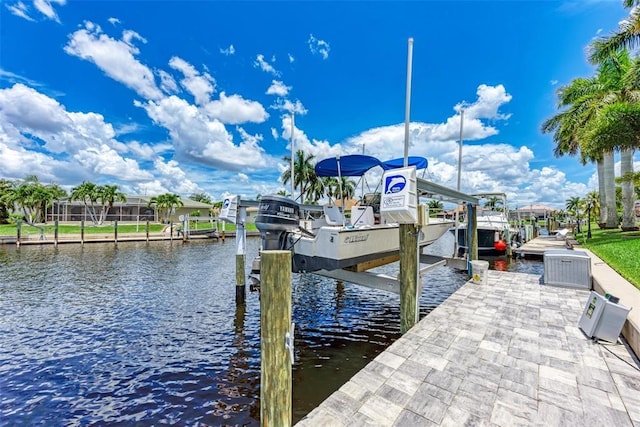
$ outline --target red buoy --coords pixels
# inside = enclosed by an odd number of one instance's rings
[[[503,240],[499,240],[494,243],[494,248],[498,251],[505,251],[507,247],[507,245],[505,241]]]

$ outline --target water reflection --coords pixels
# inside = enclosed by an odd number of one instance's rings
[[[259,425],[260,383],[260,303],[258,293],[247,293],[246,306],[235,306],[235,277],[235,243],[192,242],[185,245],[178,241],[168,242],[75,245],[0,247],[0,420],[6,425],[47,425],[100,424]],[[399,296],[306,274],[296,274],[292,283],[293,319],[296,324],[293,402],[294,421],[305,415],[390,344],[399,337]],[[424,277],[419,316],[424,316],[468,280],[466,274],[439,266]],[[493,267],[533,271],[538,267],[520,260],[492,260]],[[247,254],[256,254],[259,241],[247,239]],[[431,254],[448,249],[446,240],[430,247]]]

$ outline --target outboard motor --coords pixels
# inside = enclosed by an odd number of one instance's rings
[[[272,195],[274,196],[263,196],[261,200],[255,222],[256,226],[260,232],[262,240],[262,246],[263,250],[290,250],[291,248],[287,246],[287,237],[288,233],[298,230],[300,217],[298,203],[288,198]]]

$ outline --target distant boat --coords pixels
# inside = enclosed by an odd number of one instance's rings
[[[338,207],[333,205],[317,206],[302,205],[290,199],[279,196],[266,196],[261,199],[256,219],[256,225],[261,234],[263,250],[292,250],[292,271],[297,272],[313,272],[321,270],[335,270],[363,266],[374,266],[396,261],[399,253],[399,232],[397,223],[386,223],[379,217],[378,206],[354,206],[349,212],[349,216]],[[317,176],[361,176],[376,165],[386,170],[403,167],[403,159],[399,159],[383,162],[371,156],[359,155],[348,155],[337,158],[331,158],[318,162],[315,168]],[[423,247],[429,245],[444,235],[455,222],[441,218],[429,218],[428,224],[421,227],[418,238],[418,246]],[[420,157],[408,157],[409,165],[424,169],[427,165],[427,159]]]
[[[511,240],[518,232],[508,221],[508,214],[506,198],[506,194],[502,193],[485,193],[474,196],[481,198],[485,198],[500,197],[502,204],[502,210],[497,210],[495,207],[489,210],[477,209],[477,217],[478,255],[501,255],[505,253]],[[461,256],[469,250],[467,237],[468,223],[466,219],[456,227],[450,229],[451,233],[457,234],[458,256]]]

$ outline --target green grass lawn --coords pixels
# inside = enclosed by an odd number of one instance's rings
[[[579,241],[580,245],[590,250],[603,260],[628,281],[640,289],[640,232],[622,232],[618,229],[602,230],[598,228],[596,224],[592,224],[592,238],[587,240],[587,231],[585,226],[575,237]]]
[[[41,233],[40,228],[44,226],[44,233],[50,235],[54,235],[54,223],[49,223],[45,225],[40,224],[34,227],[23,223],[21,227],[21,235],[37,235]],[[134,224],[118,224],[118,233],[146,233],[146,223]],[[114,233],[114,226],[111,222],[110,224],[101,226],[95,226],[91,224],[85,224],[85,234],[95,234]],[[75,225],[61,224],[58,229],[59,235],[68,234],[80,234],[81,228],[79,224]],[[2,224],[0,227],[0,235],[9,236],[16,236],[16,224]],[[212,224],[207,222],[195,222],[190,225],[191,229],[208,229],[212,228]],[[154,233],[161,232],[166,226],[165,224],[149,223],[149,232]],[[225,232],[232,232],[236,230],[235,224],[225,224]],[[246,224],[246,231],[258,231],[254,223],[250,223]],[[218,230],[222,230],[221,223],[217,225]],[[174,222],[174,226],[181,225]],[[217,227],[214,222],[213,227]]]

